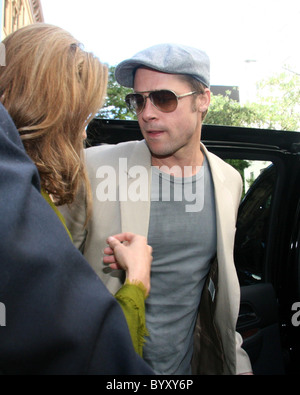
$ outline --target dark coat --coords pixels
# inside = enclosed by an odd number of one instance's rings
[[[2,316],[0,331],[0,371],[4,374],[98,374],[104,375],[115,374],[153,374],[145,362],[135,353],[125,319],[119,305],[71,242],[69,237],[58,218],[41,196],[38,171],[25,152],[18,133],[5,109],[0,104],[0,300]]]

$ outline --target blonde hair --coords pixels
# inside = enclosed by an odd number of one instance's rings
[[[87,190],[88,206],[90,206],[91,194],[83,158],[83,132],[89,121],[98,111],[102,106],[106,93],[108,73],[107,67],[100,62],[93,54],[84,51],[80,43],[64,30],[58,27],[42,23],[37,23],[18,30],[10,35],[3,41],[6,51],[6,67],[0,67],[0,95],[1,101],[11,116],[20,134],[27,152],[38,168],[41,180],[41,187],[53,196],[56,205],[72,203],[80,185],[84,184]]]

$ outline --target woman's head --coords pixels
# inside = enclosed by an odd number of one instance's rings
[[[13,33],[3,41],[6,51],[6,67],[0,67],[0,95],[1,101],[10,114],[22,138],[25,147],[29,155],[37,166],[40,174],[42,187],[53,196],[58,205],[72,202],[79,185],[82,181],[87,182],[82,158],[83,152],[82,134],[89,121],[101,107],[105,98],[107,83],[107,67],[91,54],[84,51],[80,43],[64,30],[54,26],[38,23],[23,28]]]

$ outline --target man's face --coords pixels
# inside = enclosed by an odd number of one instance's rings
[[[155,157],[175,157],[187,155],[191,155],[192,150],[199,150],[202,122],[200,108],[203,110],[204,107],[208,108],[210,97],[208,89],[204,95],[194,95],[185,97],[178,100],[178,105],[175,111],[168,113],[163,112],[159,110],[147,99],[144,110],[138,116],[138,121],[143,135],[154,158]],[[176,75],[163,73],[154,70],[143,68],[139,68],[136,73],[134,84],[134,92],[144,92],[164,89],[171,90],[179,96],[192,91],[191,87],[187,82],[182,80]]]

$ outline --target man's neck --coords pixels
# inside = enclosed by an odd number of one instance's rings
[[[188,157],[180,157],[180,155],[174,155],[167,157],[158,157],[152,156],[152,166],[159,168],[159,170],[165,173],[173,175],[175,177],[191,177],[199,172],[200,168],[203,164],[204,158],[204,154],[200,148],[199,150],[192,155]]]

